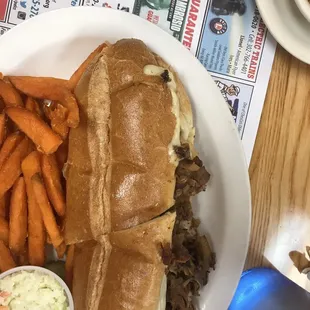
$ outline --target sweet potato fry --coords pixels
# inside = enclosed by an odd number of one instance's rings
[[[3,272],[16,267],[16,265],[12,256],[9,249],[6,246],[4,242],[0,240],[0,271]]]
[[[59,96],[60,98],[64,89],[68,89],[68,82],[67,80],[49,77],[42,77],[20,76],[12,76],[8,78],[12,84],[21,92],[31,97],[41,99],[59,100]]]
[[[51,122],[51,126],[52,130],[56,133],[64,140],[68,137],[69,132],[69,128],[67,124],[67,121],[65,121],[61,123],[55,123],[55,122],[53,119]]]
[[[59,168],[56,159],[54,155],[48,155],[42,154],[41,159],[41,166],[43,178],[47,193],[49,199],[57,214],[62,218],[65,214],[65,199],[64,194],[61,183],[61,176]]]
[[[46,230],[51,239],[53,246],[56,248],[61,245],[64,241],[63,237],[58,226],[51,206],[49,202],[42,178],[40,173],[37,173],[31,177],[31,182],[34,194],[36,201],[40,208]]]
[[[56,155],[56,159],[59,167],[62,172],[65,163],[66,163],[68,156],[68,139],[65,139],[63,143],[58,149],[55,154]]]
[[[44,104],[43,109],[45,115],[51,122],[51,127],[64,141],[67,137],[69,132],[69,128],[67,125],[67,123],[68,109],[66,108],[62,105],[56,102],[51,103],[53,104],[48,105]]]
[[[60,230],[63,234],[64,233],[65,225],[65,217],[59,217],[58,215],[57,219],[57,223],[60,228]]]
[[[22,141],[23,137],[19,132],[15,132],[7,137],[0,151],[0,169],[13,151],[14,151],[17,145]]]
[[[64,107],[64,106],[57,102],[53,102],[50,104],[43,103],[43,111],[45,115],[49,120],[53,120],[53,118],[56,122],[60,123],[66,120],[68,115],[68,109]]]
[[[0,78],[2,81],[3,77],[4,77],[2,72],[0,72]]]
[[[22,171],[25,179],[27,195],[28,199],[28,248],[29,264],[37,266],[43,266],[45,259],[45,248],[46,234],[42,217],[40,209],[36,202],[34,195],[32,186],[31,181],[31,177],[36,173],[41,173],[40,162],[40,152],[34,151],[27,156],[22,163]]]
[[[6,217],[6,198],[4,195],[1,199],[0,197],[0,217],[5,219]]]
[[[22,254],[25,250],[25,246],[27,235],[27,203],[26,188],[24,178],[20,177],[15,183],[12,190],[10,209],[10,216],[9,229],[10,227],[9,236],[9,247],[14,254],[18,255]]]
[[[38,116],[34,113],[22,108],[7,108],[6,111],[7,114],[26,135],[32,140],[39,150],[47,154],[54,153],[62,142],[61,138]]]
[[[7,108],[8,107],[24,107],[22,99],[19,93],[18,92],[9,81],[6,81],[2,79],[0,79],[0,98],[1,96]]]
[[[72,290],[73,272],[74,253],[74,244],[70,245],[69,245],[68,249],[67,254],[65,265],[65,281],[70,290]]]
[[[6,244],[8,244],[9,238],[9,224],[4,218],[0,217],[0,240],[1,240]]]
[[[5,108],[5,105],[3,100],[0,96],[0,110],[2,113]]]
[[[79,111],[77,102],[74,96],[70,90],[69,85],[67,80],[58,79],[54,78],[38,77],[17,77],[10,77],[10,80],[15,87],[22,92],[26,94],[35,98],[44,99],[48,99],[54,101],[58,101],[66,107],[69,111],[67,121],[69,127],[76,128],[79,123]]]
[[[29,145],[29,140],[26,136],[19,144],[5,162],[0,170],[0,198],[4,196],[4,195],[13,185],[21,173],[21,163],[24,158],[28,155]]]
[[[18,265],[21,266],[25,266],[30,264],[28,257],[28,252],[27,250],[28,246],[26,241],[25,247],[25,251],[18,256],[17,261]]]
[[[33,98],[28,96],[26,100],[25,108],[30,111],[33,112],[35,112],[38,116],[42,117],[43,115],[42,111],[37,101]]]
[[[94,59],[107,45],[108,44],[104,43],[100,45],[89,55],[75,72],[74,72],[69,81],[69,88],[72,90],[74,90],[78,83],[81,77],[89,65]]]
[[[79,114],[79,110],[78,105],[76,99],[72,93],[68,90],[65,94],[64,96],[64,100],[59,100],[62,104],[63,106],[67,108],[69,112],[68,111],[67,123],[68,127],[73,128],[74,128],[78,127],[80,119]]]
[[[0,199],[0,217],[1,217],[7,220],[9,219],[9,215],[10,199],[10,192],[6,192],[4,196],[1,198]]]
[[[50,237],[47,233],[46,240],[46,242],[47,244],[52,245],[52,242]]]
[[[0,146],[2,145],[5,139],[6,133],[6,118],[5,114],[1,113],[0,116]]]
[[[58,259],[62,259],[64,257],[67,247],[65,243],[64,242],[58,246],[55,250],[56,250]]]

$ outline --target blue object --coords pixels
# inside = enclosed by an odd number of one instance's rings
[[[244,272],[242,275],[233,299],[228,310],[310,310],[310,294],[276,270],[265,268],[256,268]]]

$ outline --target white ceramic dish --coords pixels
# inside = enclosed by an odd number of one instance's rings
[[[286,50],[297,58],[306,63],[310,64],[310,24],[300,11],[294,0],[256,0],[257,5],[263,19],[271,33],[274,37]]]
[[[310,21],[310,1],[306,0],[295,0],[296,3],[299,9],[304,16],[308,21],[309,23]]]
[[[13,274],[16,273],[23,271],[31,272],[36,271],[50,276],[54,278],[61,286],[64,290],[67,297],[69,308],[70,310],[74,310],[74,305],[71,293],[69,289],[63,280],[57,275],[53,272],[47,269],[35,266],[24,266],[20,267],[17,267],[9,270],[5,272],[1,273],[0,278],[1,279]]]
[[[84,7],[58,10],[41,15],[16,27],[0,38],[0,71],[7,74],[55,76],[67,79],[77,67],[94,48],[105,40],[113,42],[123,37],[135,37],[143,40],[154,51],[160,55],[177,70],[193,102],[197,131],[197,147],[201,157],[212,175],[207,191],[198,195],[194,202],[196,211],[202,222],[201,229],[210,235],[217,257],[216,270],[210,274],[209,284],[202,291],[199,300],[200,309],[226,310],[233,295],[243,268],[248,246],[250,223],[250,190],[247,167],[237,130],[226,104],[211,77],[198,61],[176,40],[154,25],[134,15],[108,9]]]

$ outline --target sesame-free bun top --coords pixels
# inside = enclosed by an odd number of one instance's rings
[[[81,121],[79,127],[71,130],[69,138],[69,154],[66,172],[67,182],[67,211],[65,229],[66,243],[73,243],[96,239],[109,232],[126,229],[148,221],[168,210],[174,204],[175,172],[178,160],[173,148],[183,143],[188,143],[193,146],[194,133],[191,106],[185,91],[177,75],[160,57],[156,55],[141,41],[134,39],[124,39],[104,49],[83,75],[75,91],[80,107]]]

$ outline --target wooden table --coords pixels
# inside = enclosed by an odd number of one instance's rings
[[[304,252],[306,245],[310,246],[310,66],[303,63],[287,53],[282,47],[278,46],[255,147],[250,167],[250,175],[252,190],[252,200],[253,206],[251,239],[245,268],[264,266],[274,267],[310,292],[310,282],[305,275],[298,272],[289,256],[290,251]],[[302,264],[297,255],[297,264]]]

